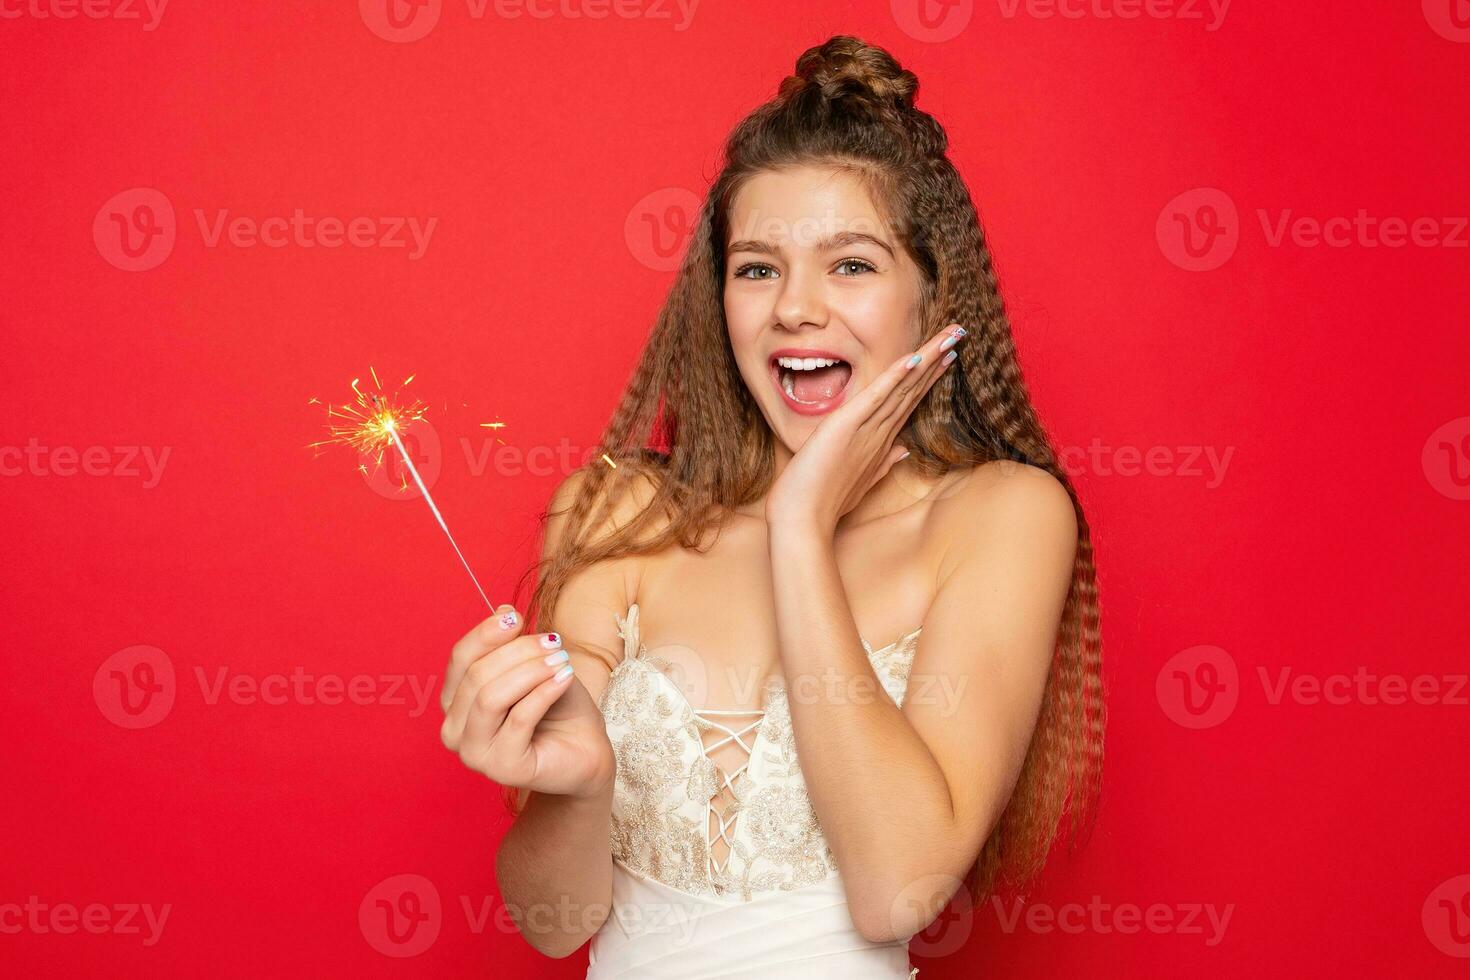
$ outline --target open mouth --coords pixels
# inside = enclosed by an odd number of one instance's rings
[[[815,415],[825,413],[837,407],[842,401],[852,376],[852,367],[847,361],[825,354],[809,354],[805,352],[778,353],[770,358],[770,369],[777,389],[788,406],[799,414]]]

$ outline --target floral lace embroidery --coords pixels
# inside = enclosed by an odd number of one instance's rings
[[[713,726],[695,712],[669,674],[670,663],[648,652],[640,638],[637,603],[617,619],[625,656],[612,672],[600,702],[617,763],[611,827],[611,850],[616,860],[667,885],[692,894],[735,897],[747,902],[760,893],[795,889],[824,879],[836,871],[835,861],[819,827],[799,764],[784,683],[776,677],[767,689],[765,715],[756,730],[747,767],[732,783],[722,819],[733,824],[723,863],[711,858],[709,804],[725,785],[720,769],[706,755],[701,735]],[[920,630],[876,651],[863,642],[877,676],[895,703],[902,704]]]

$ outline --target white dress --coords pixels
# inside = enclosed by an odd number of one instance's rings
[[[852,923],[836,864],[819,827],[798,762],[784,686],[778,682],[767,688],[764,712],[695,710],[668,670],[669,662],[649,654],[639,635],[637,603],[618,622],[625,656],[613,671],[600,702],[617,763],[611,826],[611,849],[614,862],[611,914],[591,942],[588,980],[701,980],[747,978],[766,980],[913,980],[919,971],[910,965],[905,940],[877,944],[863,938]],[[876,651],[863,642],[877,676],[894,703],[902,704],[920,630]],[[738,744],[747,761],[728,772],[709,757],[717,746]]]

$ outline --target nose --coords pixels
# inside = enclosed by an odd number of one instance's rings
[[[793,265],[787,271],[773,311],[777,328],[792,332],[823,328],[827,325],[828,313],[822,293],[819,271],[806,271]]]

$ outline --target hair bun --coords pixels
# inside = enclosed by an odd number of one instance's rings
[[[833,100],[855,95],[872,101],[896,103],[905,108],[912,108],[918,87],[917,75],[906,70],[885,50],[849,35],[836,35],[821,45],[807,49],[797,60],[796,73],[781,84],[780,95],[789,97],[809,87],[818,88],[826,100]]]

